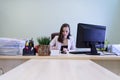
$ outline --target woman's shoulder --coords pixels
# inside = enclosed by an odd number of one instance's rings
[[[55,38],[58,38],[60,36],[56,35]]]
[[[54,38],[54,39],[58,39],[58,38],[57,34]]]
[[[73,36],[68,37],[71,39],[73,39]]]
[[[73,36],[70,36],[69,38],[70,40],[74,40]]]

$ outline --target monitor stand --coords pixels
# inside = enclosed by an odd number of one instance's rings
[[[91,51],[90,55],[100,55],[100,53],[98,53],[94,43],[91,43],[90,47],[91,45]]]

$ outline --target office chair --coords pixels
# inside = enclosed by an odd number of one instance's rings
[[[59,35],[59,32],[55,32],[51,34],[51,41],[55,36]]]

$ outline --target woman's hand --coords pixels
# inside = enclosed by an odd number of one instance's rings
[[[63,48],[63,51],[66,52],[69,50],[67,48]]]
[[[63,53],[66,54],[67,54],[68,50],[67,48],[63,48]]]
[[[57,47],[53,46],[52,49],[53,50],[57,50]]]

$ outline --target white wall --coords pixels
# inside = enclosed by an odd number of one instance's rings
[[[112,23],[110,27],[111,28],[107,28],[109,29],[108,38],[111,43],[119,43],[120,45],[120,0],[119,1],[119,5],[116,9],[116,13],[114,14],[114,18],[112,19]]]
[[[115,36],[115,33],[120,33],[116,31],[118,31],[118,27],[120,24],[119,22],[115,22],[120,20],[118,17],[119,17],[117,13],[120,12],[118,9],[119,5],[119,0],[0,0],[0,37],[8,37],[24,39],[31,39],[29,38],[33,37],[36,43],[36,38],[40,36],[50,36],[51,33],[59,31],[60,27],[63,23],[69,23],[71,26],[71,32],[74,37],[76,37],[76,33],[77,23],[81,22],[95,24],[103,25],[107,26],[107,30],[106,35],[108,40],[112,43],[119,43],[120,39],[119,34],[118,36],[113,38],[112,36]]]

